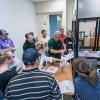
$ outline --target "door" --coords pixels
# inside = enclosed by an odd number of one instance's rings
[[[49,15],[49,19],[50,27],[50,37],[52,38],[54,35],[55,31],[57,31],[57,15]]]

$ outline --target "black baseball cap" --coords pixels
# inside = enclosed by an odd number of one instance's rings
[[[38,50],[36,49],[30,48],[25,51],[23,53],[22,59],[24,64],[26,65],[33,64],[39,56]]]
[[[0,35],[7,35],[9,34],[5,31],[7,30],[2,29],[0,29]]]

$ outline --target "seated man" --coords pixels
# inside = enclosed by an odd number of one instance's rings
[[[99,78],[100,76],[98,76],[97,72],[96,67],[94,67],[92,62],[89,60],[85,58],[76,58],[78,59],[74,59],[73,64],[72,63],[75,72],[77,73],[75,74],[78,74],[74,81],[75,89],[77,94],[80,99],[75,98],[77,99],[75,100],[100,100],[100,82]]]
[[[25,64],[25,69],[21,71],[23,72],[21,73],[15,77],[9,82],[6,90],[5,97],[8,100],[61,100],[62,97],[60,91],[59,86],[56,81],[53,77],[48,75],[47,73],[41,71],[40,72],[38,68],[39,64],[39,55],[37,50],[32,48],[31,48],[24,51],[22,59],[23,59],[23,63]]]
[[[10,79],[14,77],[16,75],[18,74],[14,71],[9,70],[7,62],[8,62],[8,60],[12,59],[8,54],[4,52],[0,52],[0,89],[4,94],[5,90],[5,89]],[[1,99],[0,98],[0,100],[1,100]]]
[[[48,55],[53,57],[56,58],[60,59],[61,58],[61,54],[64,54],[65,51],[62,49],[62,43],[59,38],[59,32],[56,32],[54,36],[54,38],[50,39],[48,43]]]

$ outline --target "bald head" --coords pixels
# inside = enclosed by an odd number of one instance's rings
[[[54,35],[54,37],[55,41],[59,41],[59,36],[60,32],[58,31],[56,31]]]

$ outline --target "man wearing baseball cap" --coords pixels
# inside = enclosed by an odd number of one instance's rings
[[[14,50],[15,47],[13,41],[8,37],[8,33],[3,29],[1,29],[0,32],[0,50],[4,50],[9,51],[10,50]]]
[[[48,75],[47,73],[41,71],[40,72],[38,68],[39,62],[39,55],[37,50],[32,48],[25,50],[22,57],[23,62],[25,65],[25,69],[21,71],[23,72],[21,73],[15,77],[9,82],[6,90],[5,97],[8,100],[61,100],[62,97],[61,94],[59,87],[56,81],[53,77]]]

